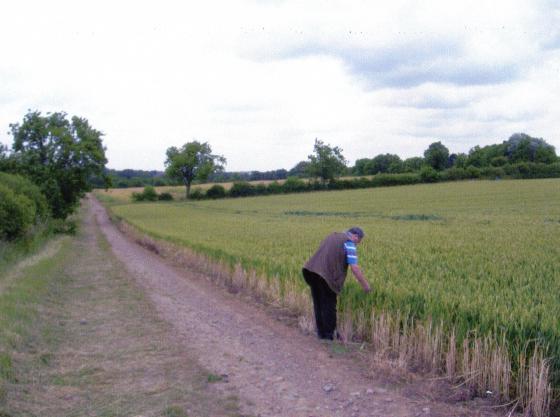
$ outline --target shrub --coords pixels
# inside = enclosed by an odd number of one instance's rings
[[[200,188],[196,188],[190,193],[189,198],[189,199],[196,200],[201,200],[205,198],[205,194]]]
[[[220,185],[216,184],[215,184],[206,191],[206,197],[213,199],[217,199],[226,197],[226,192],[224,187]]]
[[[531,164],[527,162],[523,162],[518,164],[517,163],[516,169],[517,167],[517,177],[520,178],[531,178],[533,177],[532,173]]]
[[[32,200],[22,194],[18,194],[5,185],[0,184],[0,238],[9,240],[17,238],[23,235],[34,222],[36,214],[35,206]]]
[[[436,182],[440,179],[440,175],[435,169],[430,166],[425,166],[421,169],[420,174],[421,181],[427,183],[432,183]]]
[[[259,183],[254,188],[255,195],[265,195],[269,194],[267,186],[265,184]]]
[[[560,177],[560,163],[555,163],[549,164],[539,163],[524,162],[516,164],[504,166],[504,169],[507,174],[515,178],[525,179],[538,178],[547,178]]]
[[[355,187],[356,188],[366,188],[371,186],[371,182],[368,178],[362,177],[354,179]]]
[[[144,200],[143,195],[142,193],[134,192],[133,192],[131,196],[132,200],[137,202],[142,201]]]
[[[418,174],[414,173],[405,173],[401,174],[378,174],[373,177],[370,182],[372,187],[384,186],[388,186],[405,185],[419,183],[421,178]],[[432,169],[436,174],[439,177],[438,173],[430,167],[427,167]]]
[[[49,224],[50,232],[57,234],[62,234],[75,235],[77,231],[77,225],[76,221],[72,220],[53,219]]]
[[[287,179],[282,186],[283,190],[288,193],[293,192],[300,192],[305,191],[308,189],[308,185],[302,180],[296,177],[291,176],[287,178]]]
[[[158,199],[158,195],[153,186],[146,186],[143,191],[142,193],[135,193],[137,192],[132,193],[132,199],[135,201],[157,201]]]
[[[496,167],[500,167],[505,165],[508,163],[508,159],[504,156],[499,156],[492,158],[490,162],[492,166]]]
[[[163,192],[158,195],[158,200],[163,201],[171,201],[174,199],[172,195],[168,192]]]
[[[229,191],[229,195],[232,197],[241,197],[250,196],[255,194],[255,190],[253,186],[249,183],[245,181],[238,181],[240,182],[235,182],[232,186]]]
[[[447,170],[442,173],[442,179],[448,180],[450,181],[463,180],[469,178],[468,172],[463,168],[458,167],[454,167]]]
[[[298,191],[319,191],[327,189],[329,189],[329,184],[336,181],[334,179],[327,183],[320,181],[314,180],[310,180],[306,185],[302,180],[302,185],[291,184],[290,187],[295,188],[302,188]],[[285,191],[288,192],[294,192],[292,191]]]
[[[35,209],[35,222],[46,219],[49,215],[49,207],[46,198],[38,186],[23,176],[0,172],[0,184],[3,184],[12,190],[15,194],[23,194],[33,202]]]
[[[346,189],[348,185],[347,180],[339,180],[333,179],[326,183],[326,188],[329,190],[341,190]],[[313,188],[315,189],[315,184],[313,184]],[[317,189],[321,189],[320,187]]]
[[[269,194],[279,194],[283,192],[283,188],[281,184],[280,184],[276,181],[273,182],[268,184],[267,189]]]
[[[158,195],[154,187],[152,186],[146,186],[143,191],[144,199],[147,201],[155,201],[158,199]]]
[[[481,169],[481,176],[492,179],[499,178],[501,178],[505,176],[505,171],[502,167],[498,167],[492,166]]]
[[[356,185],[356,181],[347,179],[342,179],[338,180],[331,180],[328,184],[327,186],[329,190],[335,190],[352,189],[356,188],[355,183]]]
[[[481,173],[480,169],[474,166],[470,165],[471,166],[468,166],[466,170],[467,172],[468,178],[474,179],[476,178],[480,178],[481,174]]]
[[[560,161],[550,164],[546,164],[545,166],[545,170],[544,170],[547,177],[553,177],[557,178],[560,177]]]

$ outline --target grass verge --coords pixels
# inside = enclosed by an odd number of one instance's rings
[[[208,382],[209,372],[174,338],[169,324],[162,321],[144,295],[111,252],[109,247],[92,222],[84,218],[84,227],[76,237],[64,237],[56,253],[11,273],[15,276],[0,294],[0,416],[120,416],[124,415],[163,416],[202,416],[231,417],[240,416],[236,392],[226,384]]]

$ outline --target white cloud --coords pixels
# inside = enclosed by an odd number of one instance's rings
[[[0,140],[9,144],[8,124],[21,121],[27,109],[68,112],[88,118],[93,126],[105,133],[110,168],[163,169],[165,148],[194,139],[209,141],[215,152],[227,156],[229,170],[289,168],[310,154],[315,137],[343,148],[348,160],[389,152],[405,157],[420,155],[432,140],[441,140],[453,151],[465,151],[477,144],[497,143],[518,130],[543,138],[560,150],[560,139],[557,127],[560,91],[560,10],[554,2],[521,0],[488,2],[406,1],[297,1],[119,2],[23,1],[0,5],[0,14],[6,17],[0,29]]]

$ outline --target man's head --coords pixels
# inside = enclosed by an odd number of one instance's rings
[[[347,233],[351,240],[356,244],[360,243],[364,236],[365,235],[363,231],[360,227],[353,227],[349,229],[348,228]]]

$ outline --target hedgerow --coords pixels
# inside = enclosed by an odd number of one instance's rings
[[[283,184],[276,181],[266,184],[261,183],[254,185],[246,181],[238,181],[233,183],[232,187],[228,190],[219,185],[214,185],[205,192],[201,189],[196,189],[189,197],[194,200],[244,197],[332,190],[356,189],[429,183],[478,179],[500,179],[504,178],[523,179],[550,178],[560,177],[560,163],[547,164],[541,163],[524,162],[516,164],[508,164],[501,166],[490,166],[482,168],[471,166],[464,168],[455,167],[442,171],[438,171],[428,166],[424,166],[420,172],[389,174],[385,173],[378,174],[369,178],[365,177],[336,179],[327,182],[315,180],[306,181],[297,177],[289,177]]]
[[[0,239],[12,240],[23,236],[33,225],[46,219],[49,213],[46,199],[37,186],[25,178],[20,176],[4,173],[0,173]]]

